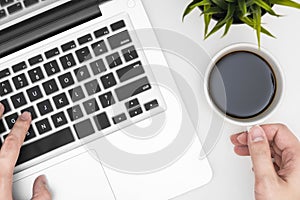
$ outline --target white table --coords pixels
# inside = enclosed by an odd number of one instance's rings
[[[300,21],[300,11],[292,8],[285,8],[276,6],[275,10],[286,16],[279,18],[268,16],[263,17],[264,26],[275,35],[277,39],[262,36],[262,46],[275,56],[280,63],[284,71],[286,87],[285,96],[284,100],[277,111],[270,117],[266,123],[277,122],[286,123],[300,138],[300,126],[298,114],[300,110],[300,85],[299,81],[300,71],[300,65],[299,61],[300,53]],[[196,190],[192,191],[177,198],[179,200],[197,200],[201,199],[218,200],[222,199],[241,200],[253,199],[253,175],[251,170],[252,166],[249,158],[240,158],[233,153],[233,147],[228,137],[233,133],[238,132],[245,128],[229,124],[225,124],[220,138],[212,152],[208,155],[214,174],[212,181],[208,184]],[[199,16],[201,12],[195,11],[182,23],[181,18],[184,9],[190,0],[143,0],[144,5],[155,28],[169,29],[185,35],[193,40],[200,45],[212,56],[221,49],[233,43],[242,42],[256,43],[256,37],[255,32],[245,25],[236,25],[232,27],[228,35],[224,38],[220,39],[222,32],[219,32],[208,39],[203,41],[203,18]],[[197,88],[197,81],[191,80],[190,84],[194,84]],[[192,72],[186,71],[187,75]]]

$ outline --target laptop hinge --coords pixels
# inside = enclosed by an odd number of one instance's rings
[[[42,13],[26,20],[4,29],[0,31],[0,58],[8,55],[22,49],[39,42],[64,31],[96,18],[102,16],[101,12],[99,8],[99,4],[104,2],[108,0],[71,0],[71,1],[49,10]]]

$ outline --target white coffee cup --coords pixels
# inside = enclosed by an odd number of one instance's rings
[[[234,44],[227,47],[222,50],[215,55],[209,65],[205,75],[204,81],[204,85],[205,95],[209,105],[210,105],[214,112],[215,112],[229,122],[236,125],[248,127],[255,125],[260,124],[266,120],[278,107],[282,100],[284,95],[284,78],[282,70],[278,61],[268,52],[264,49],[260,48],[256,45],[247,43],[237,43],[239,44]],[[210,95],[209,89],[209,82],[211,73],[214,68],[217,62],[226,55],[235,52],[239,51],[244,51],[253,53],[264,59],[269,65],[272,69],[273,73],[276,78],[276,89],[275,94],[272,101],[264,111],[253,117],[247,118],[243,118],[233,117],[225,113],[220,109],[216,105]],[[222,90],[220,87],[220,91]]]

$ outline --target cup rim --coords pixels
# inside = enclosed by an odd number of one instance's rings
[[[249,43],[236,43],[228,46],[217,52],[213,57],[210,62],[205,73],[204,80],[204,91],[206,99],[209,105],[215,113],[216,113],[226,121],[232,124],[242,126],[246,126],[246,127],[255,125],[260,124],[268,118],[277,110],[283,99],[285,90],[285,83],[284,74],[281,66],[277,59],[268,51],[261,47],[257,47],[257,45]],[[246,51],[254,53],[259,56],[266,60],[271,65],[273,72],[276,77],[277,87],[277,91],[279,87],[280,92],[276,92],[271,104],[269,105],[267,109],[258,115],[254,117],[250,118],[242,119],[235,118],[227,115],[218,108],[210,97],[208,84],[211,72],[217,62],[224,56],[228,54],[234,52],[238,51]],[[274,101],[276,97],[276,102]],[[271,109],[271,105],[273,106]]]

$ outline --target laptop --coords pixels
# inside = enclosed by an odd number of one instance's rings
[[[212,178],[212,171],[206,158],[199,159],[201,148],[195,129],[182,100],[163,53],[161,49],[146,48],[149,42],[158,48],[159,44],[141,1],[142,0],[34,0],[0,0],[0,101],[6,108],[5,113],[0,122],[1,145],[21,112],[27,111],[31,113],[33,121],[25,139],[14,173],[14,200],[30,199],[34,179],[41,174],[46,175],[54,199],[103,199],[107,200],[122,199],[126,200],[169,199],[206,184]]]

